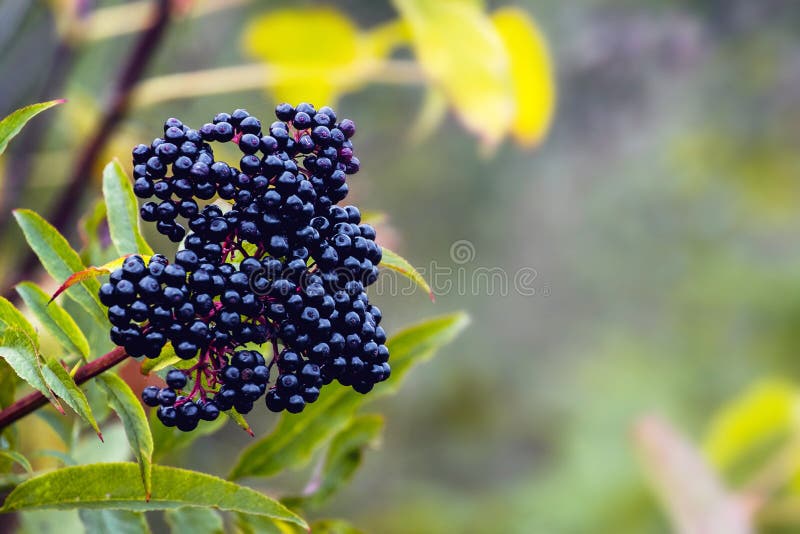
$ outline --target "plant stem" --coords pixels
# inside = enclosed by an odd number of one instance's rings
[[[82,384],[115,366],[126,359],[128,355],[122,347],[117,347],[111,351],[79,368],[74,375],[74,379],[77,384]],[[36,391],[20,399],[0,412],[0,430],[47,404],[48,400],[42,393]]]
[[[109,103],[101,119],[77,160],[64,191],[59,197],[60,201],[55,207],[50,222],[63,233],[81,204],[80,199],[85,189],[85,185],[90,181],[96,161],[129,109],[132,90],[138,82],[158,47],[165,33],[170,17],[171,0],[157,0],[154,5],[151,25],[138,38],[116,80]],[[19,273],[28,273],[36,267],[36,256],[29,250],[21,267],[14,270]],[[12,284],[7,284],[5,294],[10,298],[14,298],[13,287],[18,280],[14,280]]]

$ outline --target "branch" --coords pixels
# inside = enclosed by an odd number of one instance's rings
[[[152,23],[139,37],[128,58],[118,76],[108,105],[103,116],[76,162],[64,191],[59,197],[61,201],[56,205],[50,222],[64,234],[64,229],[71,221],[80,204],[80,199],[87,183],[90,179],[94,165],[114,132],[128,112],[132,89],[141,78],[144,71],[161,42],[170,18],[170,0],[157,0],[154,6]],[[21,267],[14,272],[27,273],[36,267],[36,256],[29,250]],[[7,297],[14,298],[13,286],[20,280],[15,280],[6,287],[5,293]]]
[[[79,368],[75,374],[74,379],[78,385],[82,384],[113,367],[129,357],[123,347],[117,347],[111,351]],[[6,427],[48,403],[47,398],[40,392],[36,391],[20,399],[0,412],[0,431]]]

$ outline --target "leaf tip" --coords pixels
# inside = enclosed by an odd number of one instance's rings
[[[97,435],[99,439],[102,443],[104,443],[104,439],[102,434],[103,433],[98,430],[97,433]]]

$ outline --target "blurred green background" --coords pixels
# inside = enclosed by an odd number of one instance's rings
[[[472,287],[439,292],[433,305],[420,290],[409,296],[375,295],[390,332],[425,315],[465,308],[474,320],[465,335],[413,375],[399,395],[380,401],[388,426],[380,450],[369,454],[355,481],[322,511],[349,518],[367,532],[394,533],[667,532],[671,525],[649,488],[632,436],[634,425],[644,414],[659,413],[694,442],[703,443],[721,409],[755,383],[772,377],[791,384],[800,374],[800,211],[800,4],[791,0],[661,1],[586,0],[580,1],[488,1],[486,11],[513,4],[533,16],[547,37],[557,74],[558,110],[547,140],[531,150],[507,141],[488,152],[451,114],[423,140],[411,134],[426,93],[422,84],[371,84],[341,97],[336,110],[356,121],[362,172],[352,180],[353,197],[365,208],[389,214],[381,230],[391,247],[422,269],[434,264],[474,277],[476,269],[501,268],[511,280],[508,294]],[[48,2],[0,1],[0,113],[5,114],[32,101],[65,96],[70,102],[52,113],[37,154],[27,154],[25,143],[13,143],[4,159],[33,158],[33,168],[14,207],[30,207],[46,215],[66,179],[66,172],[134,36],[121,36],[90,43],[75,54],[62,90],[45,89],[58,45],[54,12]],[[278,8],[323,5],[316,2],[250,2],[209,15],[175,20],[147,73],[152,76],[239,64],[246,60],[239,45],[243,29],[255,15]],[[133,110],[106,152],[127,164],[129,145],[154,137],[168,115],[198,126],[220,111],[242,107],[265,118],[276,102],[271,93],[253,90],[175,100]],[[243,435],[233,432],[202,441],[172,462],[224,475],[243,445]],[[326,2],[366,29],[397,17],[391,3],[369,0]],[[323,47],[337,35],[306,35],[299,20],[296,33],[267,36],[275,47]],[[1,269],[6,275],[23,245],[17,229],[5,219]],[[532,295],[515,291],[513,276],[522,269],[534,273]],[[273,421],[267,413],[249,419],[262,434]],[[800,523],[761,525],[764,530],[798,532]],[[468,241],[468,261],[453,257],[453,243]],[[786,480],[796,474],[797,461],[786,465]],[[736,488],[741,480],[726,472],[725,477]],[[98,171],[91,184],[99,196]]]

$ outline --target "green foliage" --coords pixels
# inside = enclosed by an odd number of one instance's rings
[[[98,378],[98,382],[107,394],[109,406],[116,412],[123,424],[128,441],[140,468],[141,478],[145,492],[149,495],[152,488],[152,461],[154,446],[153,439],[146,416],[138,398],[124,381],[113,373],[105,373]]]
[[[22,129],[28,121],[43,111],[66,101],[61,99],[46,102],[34,104],[18,109],[0,121],[0,156],[4,153],[9,143]]]
[[[397,272],[408,278],[425,291],[433,301],[434,295],[432,290],[424,278],[407,260],[385,247],[382,247],[383,255],[381,261],[380,266]]]
[[[163,466],[153,466],[153,491],[148,500],[139,480],[139,469],[134,463],[109,463],[65,468],[38,476],[20,484],[5,500],[2,511],[7,512],[47,508],[64,509],[102,509],[106,508],[131,511],[166,510],[190,506],[214,507],[220,510],[264,516],[289,522],[305,527],[305,522],[278,502],[253,490],[204,473]]]
[[[33,469],[28,459],[20,453],[16,451],[10,450],[0,450],[0,457],[6,458],[19,465],[29,474],[33,473]]]
[[[67,241],[55,228],[33,211],[27,210],[15,210],[14,215],[23,232],[28,243],[34,251],[49,274],[57,281],[64,281],[74,274],[85,269],[78,253],[74,251]],[[85,279],[65,293],[77,302],[94,320],[100,327],[105,327],[108,323],[98,298],[99,284],[95,279]]]
[[[103,438],[96,421],[91,408],[85,395],[70,375],[58,360],[51,358],[46,358],[45,366],[42,367],[42,374],[49,388],[58,398],[63,400],[85,421],[90,425],[101,439]]]
[[[97,510],[81,509],[79,512],[80,518],[88,533],[138,534],[143,534],[151,532],[150,531],[147,521],[143,513],[122,510],[102,509]]]
[[[68,352],[81,356],[84,360],[88,359],[90,351],[89,344],[85,336],[73,319],[57,302],[49,302],[49,296],[37,286],[30,282],[23,282],[15,288],[31,311],[48,332],[53,335]]]
[[[24,332],[35,344],[38,343],[38,337],[36,331],[30,323],[16,307],[4,297],[0,297],[0,336],[4,333],[7,328],[15,328]]]
[[[141,234],[138,210],[138,204],[130,180],[117,160],[106,165],[103,172],[103,194],[107,210],[108,225],[112,241],[119,255],[138,253],[152,256],[153,252]]]
[[[150,413],[150,427],[152,431],[154,454],[154,460],[159,461],[169,454],[176,453],[189,447],[198,439],[204,436],[211,435],[222,429],[229,420],[224,417],[220,417],[214,421],[200,426],[192,432],[183,432],[174,427],[167,427],[160,423],[156,416],[155,409]]]
[[[216,511],[206,508],[187,508],[168,510],[165,514],[165,518],[172,532],[177,534],[185,532],[195,534],[222,534],[225,532],[222,518]]]
[[[43,375],[41,358],[33,341],[24,331],[13,328],[4,330],[0,355],[19,377],[44,395],[60,410],[60,406],[47,384]]]

